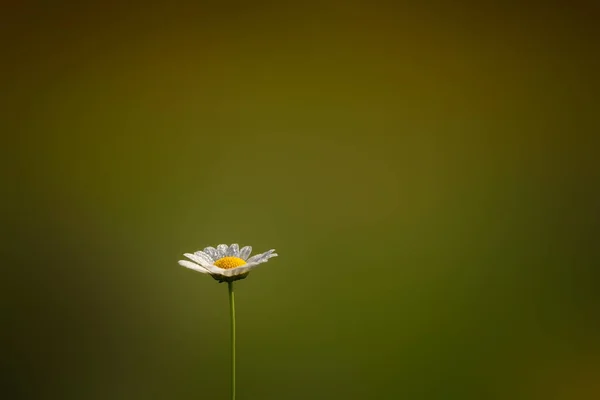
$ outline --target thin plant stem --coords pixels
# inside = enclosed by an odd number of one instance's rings
[[[231,324],[231,382],[232,386],[231,391],[231,399],[235,400],[236,396],[236,339],[235,310],[235,306],[233,286],[233,282],[228,282]]]

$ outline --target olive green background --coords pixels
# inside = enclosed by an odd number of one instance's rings
[[[275,248],[279,255],[238,283],[238,399],[596,399],[600,397],[600,328],[598,111],[597,6],[590,2],[504,5],[339,1],[286,3],[270,2],[175,4],[16,4],[2,6],[1,27],[3,51],[1,105],[3,168],[2,388],[6,399],[227,399],[229,394],[229,330],[226,286],[177,264],[183,253],[222,243],[252,245],[257,252]]]

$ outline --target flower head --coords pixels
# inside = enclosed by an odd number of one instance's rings
[[[249,257],[252,250],[252,246],[246,246],[240,249],[238,244],[232,244],[230,247],[225,244],[219,244],[216,248],[212,247],[207,247],[200,251],[193,253],[185,253],[184,256],[193,261],[183,260],[178,261],[180,265],[202,273],[208,274],[220,282],[230,282],[245,278],[252,269],[278,255],[274,249]]]

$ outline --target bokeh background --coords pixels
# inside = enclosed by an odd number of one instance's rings
[[[498,3],[329,1],[317,2],[212,2],[195,3],[103,3],[17,2],[2,5],[0,31],[3,52],[1,101],[3,185],[2,398],[14,399],[227,399],[229,394],[229,329],[226,285],[176,265],[182,254],[220,243],[239,243],[263,251],[274,247],[280,255],[238,284],[238,399],[600,399],[599,159],[598,6],[593,2]]]

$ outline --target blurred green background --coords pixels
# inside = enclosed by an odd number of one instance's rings
[[[280,255],[237,284],[238,322],[238,399],[600,399],[600,282],[598,250],[600,195],[597,5],[583,2],[496,4],[327,1],[323,2],[279,2],[124,4],[110,2],[73,4],[20,2],[2,6],[0,30],[3,51],[1,100],[3,187],[2,388],[6,399],[227,399],[229,394],[229,329],[226,285],[176,265],[183,253],[226,242],[253,246],[257,252],[275,248]]]

